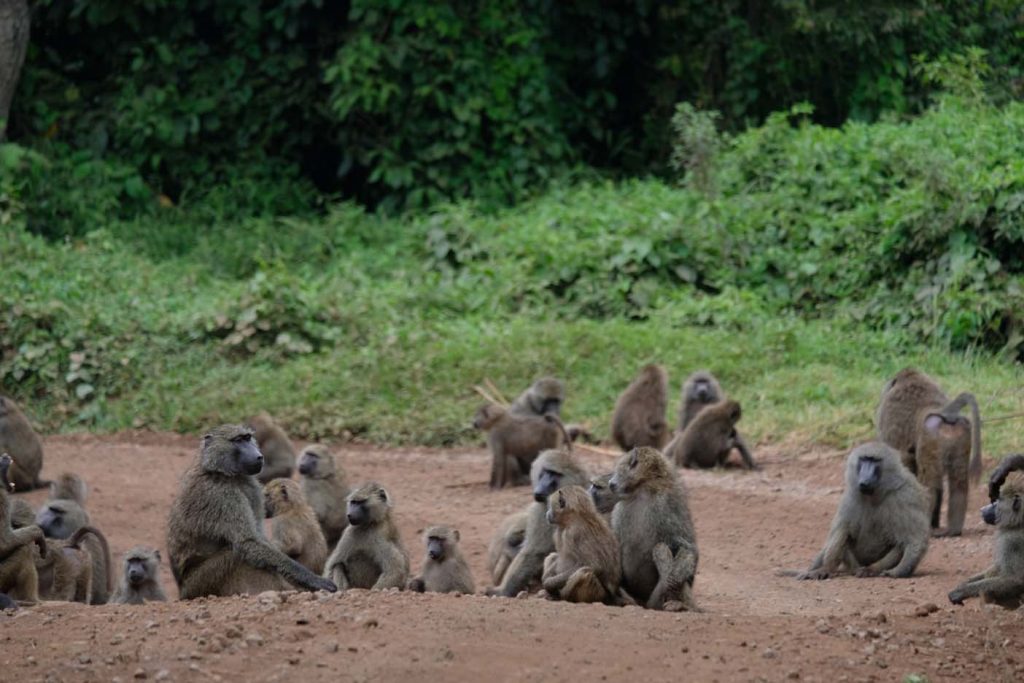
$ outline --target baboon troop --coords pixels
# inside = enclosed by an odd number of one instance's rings
[[[596,602],[613,603],[618,595],[622,569],[617,541],[608,524],[598,511],[586,490],[579,486],[562,486],[549,497],[546,516],[548,523],[554,527],[553,536],[555,550],[545,558],[542,576],[542,584],[545,591],[552,598],[584,603]]]
[[[49,482],[39,479],[43,463],[43,455],[42,442],[17,404],[8,397],[0,396],[0,454],[7,453],[12,459],[9,474],[9,480],[14,486],[13,490],[19,493],[48,486]]]
[[[420,575],[409,580],[408,589],[418,592],[456,593],[475,593],[475,586],[470,569],[459,547],[460,535],[458,530],[444,526],[435,526],[427,529],[424,535],[427,554],[424,559]]]
[[[615,406],[612,422],[612,435],[615,441],[622,449],[627,451],[639,446],[648,446],[661,449],[668,439],[668,427],[665,417],[667,405],[668,380],[666,371],[661,366],[650,364],[643,367],[636,378],[619,397]]]
[[[290,478],[295,466],[296,456],[290,440],[285,432],[273,419],[270,415],[264,412],[249,419],[246,424],[253,432],[258,447],[263,456],[263,468],[256,476],[260,483],[264,484],[276,478]]]
[[[328,548],[314,511],[306,502],[298,483],[290,479],[279,478],[270,481],[264,487],[266,516],[272,519],[271,540],[279,550],[317,574],[322,573],[328,553]]]
[[[346,506],[349,489],[345,475],[326,446],[315,444],[306,447],[300,454],[298,466],[301,482],[302,493],[315,514],[329,550],[334,548],[348,524]]]
[[[350,588],[362,588],[380,590],[405,587],[409,577],[409,560],[396,526],[392,518],[392,500],[386,489],[376,482],[371,482],[354,490],[349,496],[347,502],[347,513],[349,524],[327,561],[324,576],[330,578],[340,591]]]
[[[562,443],[569,444],[569,439],[564,427],[557,415],[549,413],[541,416],[517,413],[492,404],[481,407],[477,412],[473,423],[474,427],[487,432],[487,440],[492,456],[492,465],[489,485],[493,490],[528,483],[531,464],[540,452],[546,449],[558,448]]]
[[[166,601],[167,599],[159,574],[161,555],[159,550],[146,546],[136,546],[124,554],[122,575],[110,603],[139,605],[149,601]]]

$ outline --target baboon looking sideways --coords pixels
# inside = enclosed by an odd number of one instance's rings
[[[489,485],[493,489],[526,483],[529,479],[530,465],[542,450],[557,447],[563,443],[569,444],[569,438],[559,418],[552,413],[541,416],[515,414],[497,405],[482,406],[475,415],[473,424],[475,428],[486,431],[488,444],[492,455],[492,465]]]
[[[530,387],[514,400],[508,409],[510,413],[520,415],[533,415],[542,416],[548,414],[560,417],[561,406],[564,400],[564,386],[561,381],[552,377],[542,377],[534,382]]]
[[[419,576],[409,580],[409,589],[419,592],[458,593],[471,594],[476,590],[470,569],[459,547],[460,535],[458,530],[443,526],[435,526],[427,529],[424,536],[427,553]]]
[[[392,500],[386,489],[376,482],[371,482],[358,488],[350,494],[347,506],[349,525],[327,561],[324,575],[333,579],[339,590],[358,588],[381,590],[392,588],[404,588],[408,580],[409,570],[409,560],[392,517]]]
[[[751,454],[735,427],[742,414],[740,404],[732,400],[726,400],[706,407],[700,411],[683,431],[675,436],[664,451],[665,457],[679,466],[707,468],[717,466],[723,466],[734,448],[738,450],[747,469],[757,469]]]
[[[725,398],[718,380],[708,371],[702,370],[692,373],[684,382],[681,392],[681,402],[678,421],[678,429],[681,433],[686,427],[701,410],[709,405],[717,403]]]
[[[123,560],[123,571],[121,579],[110,602],[117,604],[142,604],[146,601],[167,601],[160,579],[159,572],[161,557],[159,550],[145,546],[136,546],[125,553]]]
[[[666,371],[658,365],[650,364],[643,367],[638,375],[617,400],[612,421],[612,435],[617,444],[625,451],[637,447],[648,446],[660,449],[665,445],[668,437],[668,427],[665,417],[667,403],[668,381]]]
[[[49,482],[41,480],[39,476],[43,465],[43,455],[42,442],[16,403],[9,398],[0,395],[0,454],[7,453],[12,457],[9,474],[10,480],[14,485],[16,491],[20,493],[47,486]]]
[[[256,476],[259,482],[264,484],[276,478],[290,478],[294,469],[296,460],[295,452],[289,438],[282,428],[265,411],[247,420],[248,426],[253,430],[257,445],[264,459],[262,471]]]
[[[592,499],[598,512],[605,516],[606,520],[610,522],[610,516],[616,504],[622,497],[610,490],[609,482],[613,473],[610,473],[594,477],[590,481],[588,492]]]
[[[343,471],[338,465],[334,457],[324,445],[314,444],[305,448],[300,455],[298,467],[302,492],[307,502],[315,513],[329,551],[334,548],[348,524],[346,510],[349,487]]]
[[[618,542],[607,522],[600,514],[585,490],[578,486],[567,486],[559,489],[548,498],[547,520],[554,528],[553,537],[556,550],[545,558],[542,581],[544,590],[553,598],[582,603],[601,602],[612,604],[617,599],[621,577],[621,566]]]

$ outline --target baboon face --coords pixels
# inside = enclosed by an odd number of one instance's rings
[[[9,468],[13,463],[13,459],[5,452],[0,458],[0,480],[5,490],[14,491],[14,485],[9,481],[8,474]]]
[[[298,464],[298,470],[301,475],[311,478],[327,478],[334,473],[334,462],[327,450],[321,446],[315,445],[306,447],[301,453]]]
[[[560,526],[573,511],[593,507],[589,496],[580,486],[568,486],[559,490],[549,497],[546,517],[549,524]]]
[[[504,412],[499,406],[493,405],[485,405],[480,408],[475,415],[473,422],[473,427],[480,430],[487,430],[499,419]]]
[[[862,495],[869,496],[877,494],[884,494],[900,485],[903,480],[903,472],[898,453],[883,443],[869,443],[856,447],[847,458],[846,483],[848,487],[855,487]]]
[[[458,542],[460,538],[459,530],[450,530],[445,527],[433,527],[425,532],[425,538],[428,556],[431,560],[439,562],[443,561],[449,554],[450,550],[449,545],[454,542]]]
[[[879,458],[872,455],[865,454],[860,456],[857,461],[857,483],[859,491],[863,494],[870,495],[876,491],[881,480],[882,470],[882,466]]]
[[[589,486],[588,492],[599,512],[604,513],[610,512],[617,501],[617,495],[610,490],[609,481],[612,475],[606,474],[592,479]]]
[[[154,575],[156,570],[155,567],[161,560],[161,556],[158,550],[143,552],[131,552],[125,556],[125,575],[130,586],[134,588],[138,588],[144,584],[150,576]],[[148,566],[152,563],[152,567]]]
[[[1003,486],[998,499],[982,508],[982,517],[986,524],[1009,528],[1024,526],[1024,474],[1014,473],[1008,476]]]
[[[533,491],[534,499],[538,502],[546,502],[549,496],[560,488],[561,481],[564,476],[562,472],[550,468],[544,467],[541,471]]]
[[[68,539],[75,530],[70,523],[69,516],[69,502],[61,500],[54,500],[48,502],[38,513],[36,519],[36,525],[40,527],[47,537],[58,539]]]
[[[368,484],[356,490],[349,496],[347,506],[347,517],[350,524],[354,526],[359,526],[377,522],[382,519],[390,502],[387,491],[382,487],[376,484]]]
[[[667,469],[668,465],[658,450],[648,447],[642,447],[633,449],[619,458],[609,482],[609,488],[613,493],[621,495],[631,492],[646,480],[661,473],[661,471]]]
[[[224,425],[214,429],[203,437],[202,462],[205,470],[232,476],[259,474],[263,467],[263,457],[254,438],[254,433],[250,428],[234,425]]]

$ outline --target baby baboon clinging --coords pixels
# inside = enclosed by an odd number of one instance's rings
[[[47,538],[60,539],[68,539],[80,529],[90,524],[90,517],[80,502],[73,498],[51,499],[39,510],[36,517],[36,523],[43,531]],[[113,587],[113,566],[106,540],[101,533],[86,535],[82,542],[90,557],[92,564],[91,578],[92,584],[90,604],[107,604]],[[76,475],[62,475],[51,489],[51,494],[72,495],[84,502],[85,498],[85,483]]]
[[[528,510],[523,510],[511,514],[504,519],[490,542],[488,549],[488,569],[492,578],[493,585],[500,585],[509,566],[522,547],[524,541],[528,516]]]
[[[324,576],[331,578],[341,591],[350,588],[362,588],[380,590],[405,587],[409,573],[409,560],[392,517],[392,499],[388,492],[378,483],[372,482],[355,489],[348,497],[347,510],[349,524],[326,564]]]
[[[35,526],[30,526],[16,530],[11,527],[10,516],[10,498],[7,492],[14,487],[8,476],[13,464],[10,456],[4,452],[0,457],[0,592],[5,593],[13,599],[25,604],[35,604],[39,601],[37,572],[35,567],[33,543],[42,557],[46,557],[47,549],[42,530]]]
[[[665,449],[665,457],[679,466],[705,468],[724,465],[733,447],[739,451],[745,466],[749,469],[756,469],[751,453],[734,426],[742,414],[740,404],[732,400],[726,400],[706,407],[698,413],[681,433],[677,434]]]
[[[163,601],[167,600],[159,575],[161,556],[159,550],[146,546],[136,546],[128,551],[123,558],[123,569],[122,576],[112,598],[111,603],[140,605],[147,601]]]
[[[596,602],[613,603],[617,598],[621,576],[621,567],[618,542],[608,524],[598,511],[587,492],[580,486],[567,486],[559,489],[548,498],[547,521],[554,526],[553,536],[555,551],[545,558],[542,580],[544,590],[553,598],[582,603]]]
[[[559,418],[561,406],[564,400],[564,386],[561,381],[552,377],[542,377],[534,382],[531,386],[515,399],[508,409],[510,413],[518,415],[533,415],[542,416],[546,414],[552,414]]]
[[[16,403],[9,398],[0,395],[0,454],[7,453],[12,459],[9,475],[11,481],[19,493],[46,486],[50,483],[39,478],[43,462],[42,442]]]
[[[347,525],[346,500],[350,492],[344,472],[326,446],[319,444],[313,444],[305,448],[300,454],[298,466],[302,492],[307,502],[315,513],[329,551],[333,550]]]
[[[911,575],[926,552],[930,535],[925,493],[912,474],[901,465],[898,452],[881,442],[872,442],[856,447],[848,456],[845,467],[845,489],[832,523],[826,543],[807,571],[798,576],[802,579],[828,579],[844,567],[858,576],[880,575],[895,578],[905,578]]]
[[[75,502],[84,509],[88,493],[88,488],[84,481],[76,474],[64,472],[58,478],[50,483],[50,491],[49,498],[52,500],[70,500]]]
[[[253,430],[257,445],[263,457],[263,468],[256,476],[260,483],[264,484],[276,478],[290,478],[296,462],[295,452],[288,436],[269,414],[262,412],[247,421],[247,425]]]
[[[624,450],[642,446],[649,446],[660,449],[665,445],[668,435],[668,427],[665,417],[667,402],[668,381],[666,371],[658,365],[650,364],[643,367],[637,377],[617,399],[612,421],[612,435],[617,444]]]
[[[272,519],[271,539],[276,547],[291,558],[318,574],[323,572],[324,566],[328,553],[327,546],[315,514],[311,507],[307,504],[298,484],[292,480],[280,478],[268,482],[264,487],[266,516]]]
[[[917,477],[926,490],[932,528],[939,528],[943,491],[943,479],[948,480],[949,500],[947,515],[947,529],[939,535],[959,535],[962,530],[968,497],[969,481],[977,481],[981,473],[981,423],[977,402],[972,394],[964,392],[951,401],[928,375],[911,368],[904,368],[884,386],[876,417],[880,439],[900,452],[903,462]],[[970,406],[973,417],[969,421],[958,413],[966,406]]]
[[[721,401],[725,398],[720,385],[711,372],[702,369],[691,374],[684,383],[681,392],[681,402],[678,421],[678,431],[682,432],[699,412],[707,406]]]
[[[167,537],[170,565],[182,599],[240,594],[254,594],[269,590],[285,590],[291,585],[306,590],[337,590],[332,582],[318,576],[277,549],[263,536],[262,521],[265,516],[262,490],[254,475],[262,469],[263,459],[250,429],[235,425],[224,425],[213,429],[204,436],[196,461],[182,476],[180,490],[170,509]]]
[[[443,526],[435,526],[427,529],[424,536],[427,553],[419,576],[409,580],[408,589],[419,592],[462,593],[472,594],[476,590],[471,572],[459,546],[460,535],[458,530]]]
[[[598,512],[605,516],[605,519],[610,522],[610,516],[616,503],[620,500],[620,496],[611,490],[608,483],[613,473],[606,474],[594,477],[590,481],[590,485],[588,491],[593,501]]]
[[[96,546],[109,554],[109,548],[105,538],[95,527],[83,526],[78,529],[65,542],[49,539],[47,543],[48,549],[45,557],[36,556],[35,560],[39,583],[39,592],[41,599],[51,601],[80,602],[86,604],[105,604],[106,598],[101,603],[94,595],[93,568],[96,563],[92,555],[83,542],[86,537],[93,536]]]
[[[488,443],[492,456],[490,484],[491,489],[523,484],[528,480],[531,464],[542,450],[553,448],[570,441],[557,415],[549,414],[541,416],[515,414],[499,406],[491,404],[481,407],[476,413],[473,424],[475,428],[486,431]]]

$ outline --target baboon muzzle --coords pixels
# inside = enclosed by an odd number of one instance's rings
[[[996,515],[997,504],[994,502],[984,506],[981,510],[981,516],[984,522],[989,525],[996,525],[997,521],[997,513]]]

